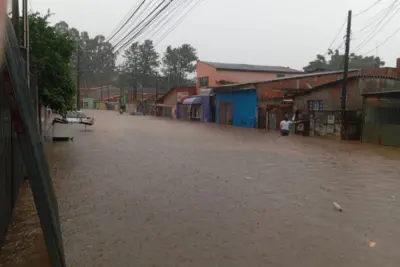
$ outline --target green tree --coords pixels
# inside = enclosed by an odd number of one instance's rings
[[[30,40],[30,51],[33,59],[32,62],[36,66],[38,73],[39,101],[44,105],[63,113],[72,107],[73,101],[76,91],[75,85],[71,77],[69,66],[70,60],[75,50],[74,42],[68,36],[57,31],[55,27],[49,25],[48,20],[51,14],[42,15],[38,13],[29,14]]]
[[[339,50],[328,50],[327,56],[318,54],[315,60],[311,61],[308,65],[303,68],[305,71],[326,70],[340,70],[344,68],[344,54],[340,54]],[[381,67],[385,65],[385,62],[378,57],[357,55],[353,53],[349,56],[349,69],[368,68]]]
[[[153,41],[149,40],[145,40],[142,44],[139,45],[138,50],[138,54],[139,60],[138,65],[139,81],[142,86],[152,86],[153,84],[154,76],[160,63],[159,62],[159,55],[154,48]]]
[[[128,49],[124,51],[124,55],[123,56],[124,60],[122,65],[119,71],[120,73],[121,85],[129,87],[132,87],[131,93],[132,91],[133,96],[137,96],[137,90],[139,75],[138,76],[139,62],[140,61],[139,54],[139,43],[135,41]]]
[[[80,57],[80,63],[81,81],[88,86],[92,87],[109,84],[114,79],[116,68],[115,60],[116,62],[116,56],[112,48],[112,44],[105,42],[105,37],[102,35],[97,35],[93,38],[90,38],[89,34],[85,31],[80,32],[74,28],[70,28],[66,22],[62,21],[55,25],[56,30],[61,34],[68,35],[71,40],[72,38],[77,48],[79,44],[81,52]],[[74,75],[74,79],[76,79],[77,71],[77,50],[73,56],[70,63],[70,68]]]
[[[159,56],[155,49],[152,40],[146,40],[142,43],[135,42],[125,51],[123,56],[124,60],[120,71],[121,83],[128,86],[132,86],[132,92],[136,97],[137,90],[139,86],[155,86],[155,74],[159,65]]]
[[[184,83],[189,75],[195,71],[195,63],[198,58],[197,55],[196,49],[189,44],[183,44],[182,46],[175,48],[168,46],[164,54],[162,61],[162,71],[165,76],[168,80],[168,82],[171,86],[180,83]]]

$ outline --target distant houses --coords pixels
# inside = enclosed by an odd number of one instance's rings
[[[196,67],[196,84],[190,85],[178,85],[172,88],[162,96],[149,98],[154,100],[147,112],[160,117],[182,120],[231,125],[240,127],[270,130],[279,130],[279,123],[286,116],[293,120],[293,134],[308,136],[318,136],[337,139],[358,140],[365,142],[385,145],[400,146],[400,60],[395,68],[387,68],[357,69],[349,70],[347,82],[348,86],[345,102],[346,106],[343,112],[342,107],[341,89],[343,84],[343,71],[325,71],[306,73],[288,67],[222,63],[203,61],[198,61]],[[120,101],[118,94],[112,100]],[[95,102],[85,106],[95,106]],[[124,92],[129,95],[129,90]]]

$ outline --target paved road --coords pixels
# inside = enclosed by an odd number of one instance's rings
[[[226,267],[261,266],[353,266],[398,266],[400,242],[400,203],[399,150],[302,137],[280,137],[276,134],[229,127],[172,121],[146,117],[136,117],[104,111],[87,111],[97,117],[93,131],[83,132],[76,127],[74,142],[54,145],[51,160],[53,164],[65,245],[69,266],[147,266],[151,267],[188,266],[198,267],[211,266]],[[332,201],[338,202],[345,209],[340,213],[333,208]]]

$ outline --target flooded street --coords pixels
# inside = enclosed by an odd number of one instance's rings
[[[302,266],[307,267],[332,266],[399,266],[400,230],[398,226],[400,221],[400,150],[296,136],[281,137],[277,134],[237,128],[166,120],[157,118],[122,115],[109,111],[87,111],[87,115],[95,115],[96,121],[92,131],[83,132],[84,126],[74,126],[75,141],[53,144],[49,156],[53,171],[55,188],[57,193],[68,266],[145,266],[154,267],[191,266],[195,267],[214,266]],[[339,212],[332,207],[334,201],[341,205],[343,212]]]

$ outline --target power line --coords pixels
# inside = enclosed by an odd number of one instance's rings
[[[198,0],[181,18],[162,36],[155,44],[156,45],[158,44],[170,34],[185,18],[200,2],[205,1],[203,0]]]
[[[138,35],[137,38],[153,39],[151,38],[153,37],[146,37],[150,34],[153,36],[159,31],[161,27],[167,24],[171,17],[172,17],[181,10],[183,6],[187,4],[187,2],[192,0],[177,0],[172,3],[164,13],[159,16],[155,18],[155,20],[151,22],[148,26],[149,30],[145,32]]]
[[[377,45],[374,49],[372,49],[365,53],[365,54],[369,54],[370,53],[374,50],[382,46],[386,43],[397,34],[400,30],[400,28],[398,28],[395,32],[386,39],[381,43]]]
[[[167,14],[154,25],[154,32],[147,38],[149,39],[153,39],[161,30],[165,28],[165,27],[162,26],[167,26],[170,21],[174,18],[176,14],[180,14],[184,11],[186,7],[188,7],[191,2],[194,2],[191,0],[184,0],[179,3],[177,8],[173,9],[173,11]]]
[[[383,0],[376,0],[378,1],[374,2],[371,6],[364,10],[354,15],[353,14],[353,18],[361,15],[367,12],[373,8]]]
[[[147,11],[150,10],[156,6],[157,2],[158,1],[149,0],[151,1],[147,1],[136,15],[136,21],[142,20],[143,19],[143,15],[146,14]],[[125,36],[130,29],[132,27],[136,24],[135,23],[131,23],[129,26],[123,27],[125,28],[121,30],[119,36],[121,37]],[[116,38],[119,40],[114,42],[116,42],[120,41],[121,38]],[[131,22],[133,22],[132,19]]]
[[[113,35],[121,26],[125,21],[127,21],[128,18],[132,12],[128,12],[124,17],[112,31],[107,35],[109,36]],[[132,7],[131,11],[132,9],[132,11],[136,9],[138,5],[135,3],[136,4]]]
[[[342,30],[346,24],[347,22],[347,17],[344,22],[341,26],[339,30],[330,44],[327,50],[324,55],[326,55],[328,52],[332,47],[334,43],[337,39],[342,31]]]
[[[167,4],[158,11],[139,31],[128,40],[118,49],[114,52],[116,53],[121,50],[123,49],[139,35],[147,28],[149,24],[153,22],[157,17],[158,16],[172,3],[173,3],[174,0],[170,0]],[[164,0],[160,5],[166,1],[167,0]]]
[[[368,43],[385,27],[391,20],[400,10],[399,4],[397,7],[399,7],[397,9],[392,15],[380,29],[378,29],[381,23],[386,19],[387,15],[393,11],[396,4],[399,0],[394,0],[385,16],[383,16],[381,20],[377,23],[374,29],[370,35],[365,39],[361,42],[362,43],[355,48],[354,47],[353,53],[357,52],[358,51]]]
[[[146,17],[142,20],[127,34],[114,45],[112,49],[113,50],[118,46],[125,40],[134,32],[148,19],[156,12],[158,8],[168,0],[164,0],[158,4]],[[174,0],[169,0],[172,1]],[[120,50],[119,48],[118,50]]]
[[[137,13],[141,8],[146,1],[147,0],[142,0],[142,1],[139,5],[129,17],[121,27],[120,25],[120,28],[109,38],[108,39],[106,42],[108,42],[116,36],[127,24]]]
[[[370,21],[369,23],[359,30],[355,31],[358,32],[363,32],[367,29],[372,25],[376,26],[377,22],[376,21],[387,13],[390,8],[390,4],[389,6],[385,8],[378,13],[373,16],[369,21]]]

